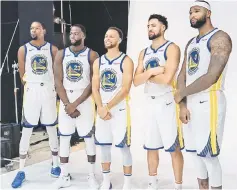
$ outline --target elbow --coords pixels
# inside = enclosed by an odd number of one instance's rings
[[[135,87],[139,86],[138,82],[136,81],[138,80],[133,80],[133,83]]]
[[[172,85],[173,83],[173,79],[171,78],[164,78],[163,83],[166,85]]]
[[[135,76],[133,82],[133,83],[135,87],[139,86],[141,84]]]

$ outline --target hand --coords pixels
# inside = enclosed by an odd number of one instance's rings
[[[73,113],[69,115],[71,118],[76,118],[80,116],[81,114],[79,113],[81,112],[76,109]]]
[[[180,106],[180,112],[179,119],[180,119],[182,123],[187,124],[189,122],[190,118],[190,111],[186,108],[188,107],[182,106]]]
[[[151,76],[155,76],[161,74],[163,74],[165,71],[165,67],[161,66],[160,66],[153,68],[149,69],[150,73],[151,71]]]
[[[76,109],[76,107],[73,103],[70,103],[66,104],[65,108],[65,112],[70,116]]]
[[[108,112],[107,108],[105,107],[98,107],[97,111],[99,116],[100,116],[101,119],[105,118],[107,116]]]
[[[174,96],[174,99],[177,104],[179,104],[182,100],[184,98],[181,92],[179,91],[181,90],[177,90]]]
[[[107,114],[103,119],[103,120],[107,121],[105,120],[110,120],[112,117],[111,113],[109,111]]]

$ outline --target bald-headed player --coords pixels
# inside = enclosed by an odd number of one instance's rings
[[[226,101],[224,93],[224,83],[226,72],[226,67],[232,48],[232,44],[230,36],[225,32],[214,27],[211,22],[211,7],[209,3],[205,1],[195,1],[190,8],[190,19],[191,27],[198,29],[199,34],[188,42],[185,52],[183,65],[180,73],[178,77],[178,90],[175,96],[175,100],[180,106],[180,118],[182,122],[189,125],[183,127],[185,146],[186,150],[192,154],[194,163],[197,170],[197,176],[200,189],[208,189],[209,185],[213,188],[222,189],[222,172],[220,163],[218,157],[220,151],[223,133],[226,110]]]
[[[111,145],[113,144],[120,149],[123,157],[124,181],[123,189],[131,189],[132,162],[132,158],[130,150],[131,140],[130,138],[131,132],[129,106],[129,93],[133,78],[133,62],[128,56],[120,51],[119,46],[123,39],[123,33],[118,27],[110,27],[107,31],[104,38],[104,45],[108,52],[95,61],[93,68],[93,73],[92,88],[93,96],[97,105],[96,129],[95,136],[97,145],[101,145],[101,158],[103,174],[103,181],[100,189],[111,189],[112,185],[110,181],[111,149]]]
[[[145,140],[144,147],[147,151],[147,155],[149,174],[149,178],[148,189],[157,189],[157,172],[159,160],[158,150],[164,148],[166,152],[170,152],[171,156],[175,179],[175,189],[182,189],[183,157],[180,149],[183,148],[183,141],[176,111],[176,105],[174,99],[174,85],[175,75],[177,71],[180,60],[180,48],[174,43],[165,39],[164,34],[168,27],[168,23],[167,18],[161,15],[153,14],[148,18],[148,32],[149,40],[152,40],[152,44],[140,52],[138,66],[137,66],[134,78],[134,85],[137,86],[145,83],[145,93],[147,98],[146,107],[144,110],[144,119],[146,120],[145,133]]]
[[[45,41],[44,36],[46,32],[46,29],[42,23],[33,21],[30,27],[31,41],[20,47],[18,51],[18,61],[21,80],[24,86],[23,108],[22,121],[22,135],[20,143],[20,170],[12,183],[12,187],[15,188],[20,187],[25,179],[25,175],[24,168],[26,157],[30,142],[30,138],[34,127],[38,126],[39,118],[41,122],[41,125],[46,126],[47,132],[49,136],[49,144],[52,152],[53,162],[53,166],[51,170],[51,176],[58,177],[61,171],[58,165],[58,143],[56,127],[55,126],[57,122],[56,98],[56,94],[54,82],[53,67],[53,61],[58,49],[50,43]]]
[[[97,53],[83,44],[86,37],[86,30],[84,26],[80,24],[76,24],[71,27],[70,34],[70,39],[71,45],[68,47],[58,52],[55,59],[54,69],[56,88],[58,94],[60,98],[59,117],[59,125],[58,125],[60,136],[60,159],[62,172],[56,184],[58,188],[70,186],[70,177],[68,167],[70,148],[70,143],[71,135],[77,130],[80,137],[84,138],[86,146],[86,150],[88,161],[88,167],[89,171],[88,180],[90,189],[98,189],[99,185],[96,181],[94,173],[95,168],[96,154],[94,136],[94,119],[95,105],[91,96],[92,90],[91,81],[93,68],[92,66],[95,60],[99,57]]]

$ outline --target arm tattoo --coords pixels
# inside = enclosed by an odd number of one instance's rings
[[[196,80],[194,82],[184,89],[183,94],[182,94],[184,97],[193,94],[200,92],[207,89],[217,82],[223,71],[228,61],[230,53],[231,53],[232,49],[232,44],[231,39],[228,34],[222,31],[218,31],[213,37],[210,42],[211,52],[211,57],[208,72]]]

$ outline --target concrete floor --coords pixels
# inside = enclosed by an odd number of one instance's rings
[[[40,143],[33,145],[30,146],[27,159],[26,162],[26,166],[29,166],[43,161],[51,159],[51,153],[48,141],[48,140],[46,141],[44,140],[48,138],[48,136],[46,132],[41,130],[42,131],[33,132],[30,142],[32,145],[33,143],[41,141]],[[80,142],[80,143],[76,145],[71,147],[71,151],[73,152],[84,149],[84,142]],[[14,161],[12,171],[18,169],[19,167],[19,163]],[[8,172],[5,166],[0,170],[0,174],[4,174]],[[19,160],[19,157],[15,157],[17,158],[12,158],[15,160]]]

